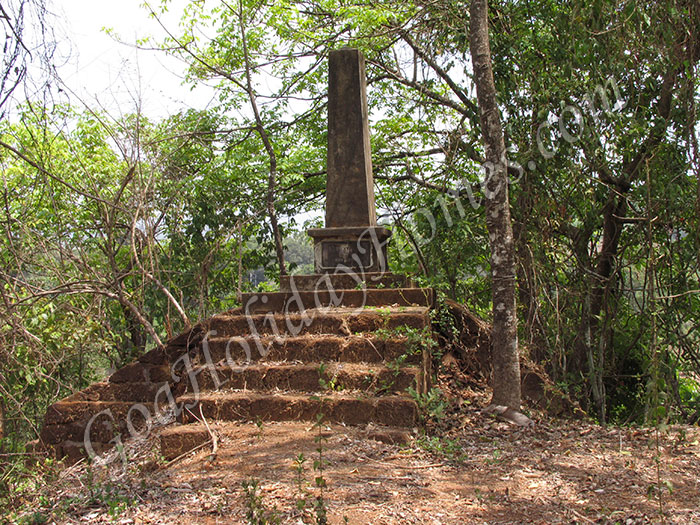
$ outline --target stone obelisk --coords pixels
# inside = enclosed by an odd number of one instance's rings
[[[315,273],[334,273],[340,269],[366,273],[387,271],[386,256],[386,242],[392,233],[387,229],[377,226],[374,196],[366,88],[364,57],[358,49],[345,48],[330,52],[329,63],[327,179],[326,196],[325,228],[310,229],[307,233],[314,239]]]

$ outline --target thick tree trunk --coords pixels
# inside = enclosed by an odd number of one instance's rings
[[[508,180],[505,144],[496,97],[495,83],[493,77],[488,31],[488,0],[472,0],[470,14],[470,48],[474,71],[482,134],[486,153],[484,191],[486,220],[490,243],[493,311],[492,357],[493,367],[493,394],[492,405],[503,405],[519,411],[521,402],[520,372],[517,333],[517,323],[515,291],[515,254],[508,193]]]

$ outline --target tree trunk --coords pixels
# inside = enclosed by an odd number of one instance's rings
[[[246,89],[254,116],[256,124],[256,129],[262,141],[269,158],[268,185],[266,196],[266,206],[270,222],[278,262],[281,275],[287,275],[282,237],[275,208],[275,204],[277,177],[277,157],[265,127],[258,108],[255,92],[252,85],[252,76],[250,59],[248,51],[244,19],[243,3],[239,1],[239,14],[241,37],[245,66]]]
[[[0,453],[4,452],[3,451],[3,440],[5,436],[5,428],[4,407],[4,403],[2,397],[0,397]]]
[[[127,331],[130,337],[129,341],[130,345],[122,349],[119,357],[121,362],[117,363],[120,367],[129,362],[132,358],[141,354],[145,351],[147,340],[144,328],[131,309],[125,305],[121,304],[122,313],[124,317]]]
[[[198,315],[200,319],[204,319],[207,317],[208,295],[209,297],[208,288],[208,282],[210,270],[211,259],[208,254],[200,266],[200,271],[197,276],[196,280],[197,280],[199,295]]]
[[[544,363],[549,356],[547,340],[540,317],[539,293],[537,283],[534,257],[529,245],[528,218],[532,216],[533,206],[531,195],[532,187],[526,174],[519,180],[520,190],[514,205],[520,218],[513,218],[512,224],[516,256],[517,298],[521,313],[521,322],[528,339],[530,350],[529,357],[539,363]]]
[[[619,244],[624,226],[618,218],[625,216],[627,200],[624,194],[620,197],[611,193],[608,200],[603,209],[603,231],[601,251],[591,286],[591,301],[588,324],[590,333],[596,335],[596,340],[589,342],[588,352],[589,376],[593,395],[600,423],[606,424],[606,405],[604,379],[605,361],[609,350],[608,345],[607,329],[609,305],[611,297],[611,288],[615,285]],[[594,355],[594,343],[597,343],[597,355]]]
[[[474,71],[482,134],[486,153],[484,191],[486,220],[490,243],[493,311],[492,357],[493,369],[493,392],[492,405],[504,405],[516,410],[520,410],[521,398],[520,370],[517,335],[517,323],[515,291],[515,253],[509,205],[507,169],[505,144],[496,97],[495,83],[493,77],[488,30],[488,0],[472,0],[470,14],[470,48]]]

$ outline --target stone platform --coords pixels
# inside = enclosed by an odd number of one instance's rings
[[[325,421],[349,425],[371,425],[389,433],[419,425],[419,412],[414,399],[405,392],[409,387],[424,393],[429,387],[431,357],[426,348],[409,347],[405,330],[417,331],[432,338],[428,304],[416,306],[380,303],[387,297],[394,301],[413,293],[425,303],[431,301],[432,294],[413,288],[399,289],[339,290],[345,298],[363,290],[372,306],[356,307],[348,306],[315,308],[288,312],[267,310],[247,314],[241,309],[216,315],[171,341],[162,349],[152,351],[112,374],[109,378],[53,405],[47,412],[41,434],[41,445],[55,456],[74,461],[91,452],[99,454],[134,435],[145,435],[162,415],[175,416],[176,423],[170,424],[161,441],[163,456],[171,458],[203,443],[209,436],[201,431],[203,421],[315,421],[319,413]],[[268,304],[281,303],[271,299]]]
[[[398,288],[413,288],[414,286],[411,280],[404,275],[385,272],[373,272],[357,273],[353,271],[343,272],[300,275],[284,275],[280,277],[280,292],[327,290],[344,290]]]
[[[305,311],[311,309],[330,308],[340,306],[348,308],[357,308],[391,306],[402,307],[417,306],[432,307],[434,300],[433,290],[428,288],[399,288],[397,289],[356,289],[324,290],[285,292],[251,293],[242,294],[243,311],[248,313]]]

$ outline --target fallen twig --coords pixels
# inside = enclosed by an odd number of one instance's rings
[[[203,414],[201,403],[199,407],[201,417],[204,424],[210,436],[212,445],[212,451],[206,461],[212,462],[216,457],[218,450],[218,439],[214,432],[210,428],[206,419]]]
[[[436,463],[424,465],[400,465],[384,461],[375,460],[366,456],[362,456],[364,460],[377,464],[397,468],[410,470],[414,470],[431,468],[442,467],[447,465],[444,463]]]
[[[201,449],[212,443],[213,441],[209,440],[187,451],[173,459],[163,465],[163,468],[167,468],[179,460],[183,458],[191,453]]]

